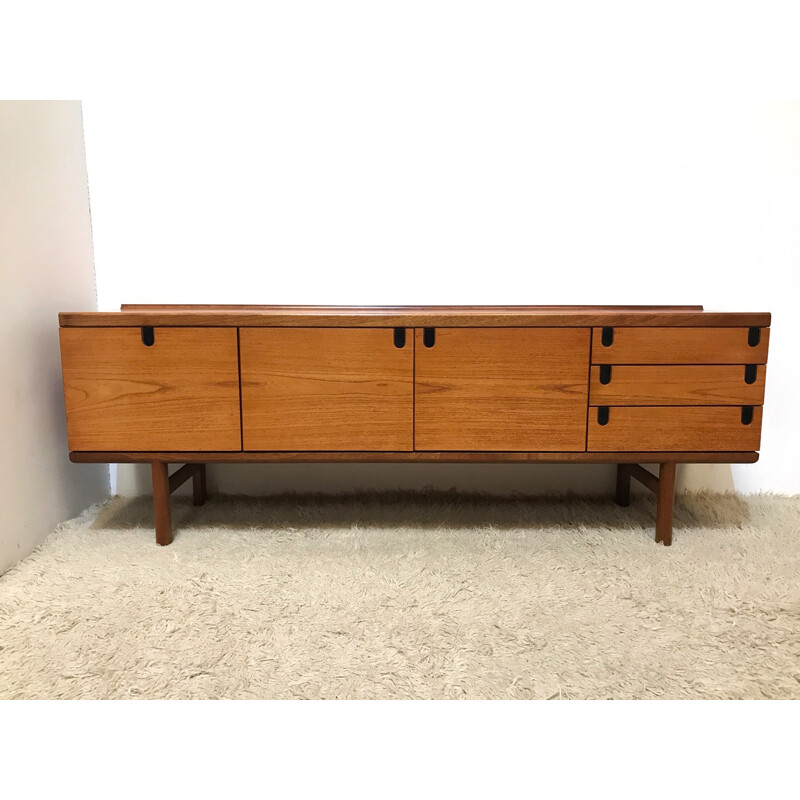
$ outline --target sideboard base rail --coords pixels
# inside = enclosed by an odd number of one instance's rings
[[[668,461],[659,463],[659,473],[657,477],[637,463],[617,464],[616,503],[624,507],[630,506],[630,482],[633,477],[657,496],[657,507],[655,541],[669,547],[672,543],[672,529],[676,467],[676,461]]]
[[[628,451],[527,452],[519,451],[303,451],[295,452],[279,451],[71,451],[70,460],[75,463],[151,463],[156,460],[172,464],[197,463],[331,463],[336,462],[369,463],[572,463],[617,464],[621,463],[652,464],[674,461],[678,463],[756,463],[760,457],[757,451],[674,451],[670,452]]]

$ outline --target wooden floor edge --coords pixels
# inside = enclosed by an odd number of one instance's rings
[[[309,452],[176,452],[99,452],[71,451],[69,457],[73,463],[150,463],[156,461],[171,463],[328,463],[340,462],[361,463],[589,463],[604,464],[627,463],[755,463],[759,457],[759,452],[585,452],[538,453],[518,452]]]

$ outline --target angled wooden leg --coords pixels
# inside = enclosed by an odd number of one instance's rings
[[[676,469],[676,462],[665,462],[660,464],[657,492],[657,516],[655,542],[661,542],[666,546],[671,546],[672,540],[674,492]]]
[[[624,507],[630,506],[631,478],[631,472],[629,464],[617,464],[617,471],[616,494],[615,499],[617,504]]]
[[[655,542],[660,542],[667,546],[672,544],[673,511],[676,468],[676,462],[662,462],[659,466],[659,478],[638,464],[619,465],[617,480],[617,502],[621,504],[620,500],[626,500],[626,506],[630,501],[630,478],[634,478],[655,493],[657,498],[657,512]],[[622,466],[626,467],[623,472]]]
[[[193,504],[196,506],[202,506],[207,498],[206,477],[206,464],[200,464],[198,469],[192,474],[193,484]]]
[[[168,545],[173,541],[169,501],[170,485],[167,462],[153,461],[152,466],[153,490],[153,498],[155,515],[156,541],[158,545]]]

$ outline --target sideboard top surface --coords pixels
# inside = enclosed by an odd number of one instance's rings
[[[771,313],[706,312],[701,305],[673,306],[570,306],[566,305],[508,306],[338,306],[306,305],[148,305],[126,304],[117,312],[60,312],[59,323],[61,327],[196,326],[279,327],[286,326],[309,327],[468,327],[472,326],[495,327],[673,326],[678,327],[765,327],[770,325]]]

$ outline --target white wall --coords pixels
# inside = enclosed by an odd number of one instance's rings
[[[796,304],[800,270],[800,104],[576,98],[558,90],[569,83],[509,21],[446,17],[413,29],[407,20],[338,20],[326,15],[288,19],[258,31],[262,45],[199,68],[216,91],[156,92],[143,101],[108,96],[84,103],[100,309],[113,310],[122,302],[373,303],[701,303],[712,309],[774,313],[761,461],[755,465],[685,467],[678,477],[683,486],[799,493],[796,354],[800,349]],[[608,467],[353,466],[213,467],[210,480],[225,491],[436,484],[526,491],[559,488],[607,491],[613,474]],[[130,466],[119,468],[119,492],[148,491],[147,470]],[[547,95],[530,91],[535,82],[550,84]],[[592,69],[588,55],[579,68]]]
[[[0,521],[0,573],[32,551],[55,526],[108,494],[108,469],[103,465],[74,465],[69,463],[60,364],[57,312],[71,308],[94,309],[96,304],[90,220],[80,102],[21,102],[4,101],[0,103],[0,337]]]

